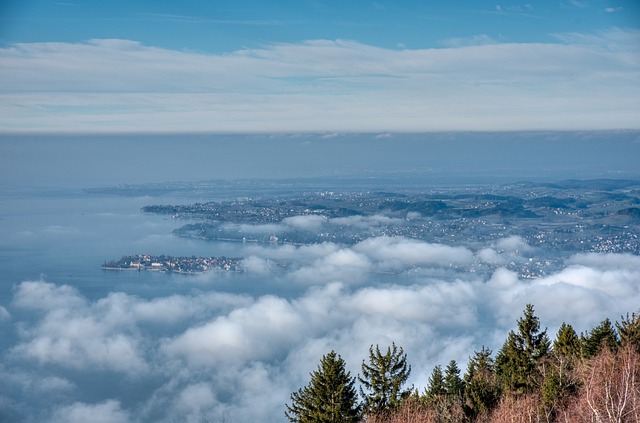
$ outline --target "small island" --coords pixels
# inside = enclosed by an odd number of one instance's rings
[[[238,272],[243,270],[241,262],[243,258],[213,257],[175,257],[163,255],[157,256],[145,254],[136,254],[138,255],[124,256],[119,259],[106,262],[101,266],[105,270],[123,270],[152,271],[195,274],[206,272],[211,270],[228,271],[233,271]]]

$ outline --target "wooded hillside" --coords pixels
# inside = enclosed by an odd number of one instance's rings
[[[425,387],[404,387],[412,369],[403,350],[394,344],[385,350],[372,344],[368,360],[362,362],[362,373],[352,377],[345,369],[345,362],[333,351],[324,356],[317,371],[313,372],[309,384],[291,395],[291,405],[287,405],[286,415],[292,423],[307,423],[360,421],[370,423],[443,423],[448,422],[543,423],[640,422],[640,314],[627,314],[614,324],[607,318],[591,330],[578,335],[570,324],[563,323],[552,342],[541,326],[532,305],[527,305],[514,330],[510,330],[502,347],[495,355],[485,347],[471,353],[466,371],[463,376],[455,360],[450,361],[444,369],[439,365],[434,368]],[[356,380],[360,382],[360,398],[356,392]]]

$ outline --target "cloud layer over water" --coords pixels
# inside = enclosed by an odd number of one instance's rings
[[[464,369],[469,354],[483,346],[497,350],[527,303],[533,303],[544,327],[548,326],[551,338],[563,320],[574,325],[577,331],[588,330],[606,317],[616,320],[624,313],[635,311],[640,301],[640,258],[630,255],[584,254],[571,257],[563,268],[543,278],[522,280],[517,274],[499,266],[487,274],[469,272],[473,264],[488,257],[497,262],[521,258],[532,251],[521,239],[509,238],[475,250],[464,247],[452,247],[401,238],[369,238],[350,247],[335,245],[252,247],[251,263],[263,263],[259,273],[232,276],[242,278],[251,275],[272,287],[272,294],[257,296],[216,292],[216,277],[195,279],[198,289],[150,299],[116,291],[92,302],[70,285],[55,285],[44,280],[26,281],[16,286],[11,303],[4,305],[4,322],[15,325],[17,336],[0,369],[4,387],[0,394],[0,415],[18,416],[36,421],[51,415],[54,421],[108,421],[112,422],[175,421],[197,422],[204,418],[238,421],[282,422],[284,405],[292,391],[307,383],[321,356],[334,349],[344,357],[353,375],[357,374],[371,344],[389,345],[393,340],[404,348],[413,367],[411,383],[423,388],[433,366],[456,358]],[[299,286],[297,294],[284,294],[283,286]],[[287,259],[287,267],[273,267],[273,261]]]

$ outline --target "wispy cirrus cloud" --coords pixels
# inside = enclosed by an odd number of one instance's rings
[[[581,9],[589,7],[589,5],[586,1],[582,0],[568,0],[568,5],[575,8]]]
[[[618,29],[594,34],[559,34],[557,43],[538,44],[491,43],[489,37],[450,41],[448,48],[416,50],[390,50],[346,40],[315,40],[298,43],[276,44],[219,55],[162,49],[127,40],[92,40],[85,43],[41,43],[19,44],[0,49],[0,111],[4,117],[0,130],[7,131],[321,131],[385,131],[636,128],[640,94],[635,77],[640,66],[638,59],[639,31]]]
[[[486,34],[480,34],[469,37],[463,37],[451,38],[441,41],[441,44],[445,47],[453,48],[460,47],[474,46],[490,44],[495,44],[498,42]]]
[[[529,3],[527,3],[523,5],[515,5],[513,4],[509,5],[505,5],[497,4],[495,7],[495,12],[502,14],[513,15],[525,16],[533,18],[541,18],[533,13],[535,9],[533,5]]]
[[[273,26],[282,25],[283,22],[276,20],[261,20],[239,19],[216,19],[199,16],[161,13],[144,13],[139,16],[144,19],[180,22],[196,24],[206,24],[229,25],[252,26]]]

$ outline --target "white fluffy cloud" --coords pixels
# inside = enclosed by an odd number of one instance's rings
[[[401,273],[413,269],[424,267],[441,267],[446,268],[470,265],[476,258],[471,250],[464,247],[453,247],[400,237],[381,236],[368,238],[350,247],[345,247],[332,243],[325,243],[298,247],[289,245],[281,246],[277,249],[256,246],[249,249],[251,256],[247,259],[248,269],[260,273],[269,268],[268,259],[279,260],[290,264],[288,276],[293,281],[308,285],[321,284],[336,281],[349,284],[365,282],[372,273]],[[496,251],[496,257],[500,257]]]
[[[96,404],[88,404],[79,402],[59,408],[54,414],[51,421],[57,423],[84,423],[88,421],[98,423],[126,423],[131,421],[127,413],[121,409],[119,402],[113,400],[109,400],[102,403]]]
[[[453,40],[446,49],[390,50],[345,40],[314,40],[293,44],[271,44],[260,49],[242,50],[226,55],[213,55],[156,48],[127,40],[91,40],[85,43],[41,43],[17,44],[0,49],[0,112],[3,116],[1,130],[148,131],[394,131],[587,129],[637,128],[639,88],[636,81],[639,34],[637,30],[616,29],[595,34],[556,34],[557,43],[537,44],[499,44],[481,35],[466,41]]]
[[[41,281],[30,281],[19,284],[14,297],[14,305],[19,309],[31,310],[40,314],[41,319],[32,325],[22,325],[19,333],[21,341],[11,349],[12,356],[30,359],[42,364],[52,364],[75,369],[93,368],[132,374],[148,373],[149,365],[145,356],[145,339],[140,330],[140,326],[168,327],[196,318],[202,318],[233,309],[247,303],[248,297],[218,293],[205,294],[196,298],[175,295],[143,301],[123,293],[113,293],[93,303],[89,302],[72,287],[65,285],[59,286]]]
[[[32,310],[45,311],[54,310],[62,308],[70,309],[73,308],[80,308],[86,306],[87,302],[79,293],[76,289],[68,285],[58,286],[40,281],[28,281],[20,284],[14,296],[14,304],[21,308]]]
[[[185,333],[168,343],[165,347],[167,354],[184,356],[193,364],[211,365],[217,363],[235,364],[247,361],[272,359],[275,355],[282,354],[308,330],[307,325],[302,315],[295,310],[289,302],[281,298],[266,296],[247,307],[236,309],[226,316],[221,316],[204,325],[188,329]]]
[[[0,322],[7,321],[11,319],[11,315],[10,314],[6,308],[2,306],[0,306]]]
[[[380,263],[383,268],[387,266],[394,267],[393,263],[397,263],[404,266],[409,265],[435,265],[446,266],[462,264],[469,264],[473,259],[473,253],[465,247],[454,247],[438,244],[432,244],[421,241],[398,237],[375,237],[361,242],[354,247],[355,251],[366,253],[370,257]]]
[[[509,236],[511,237],[504,238],[497,240],[494,244],[497,249],[512,253],[529,252],[533,250],[533,248],[527,244],[525,240],[519,236]]]
[[[138,340],[128,324],[108,322],[111,316],[96,307],[92,307],[75,289],[68,286],[59,286],[39,281],[33,281],[20,284],[15,295],[14,303],[17,307],[42,313],[43,317],[36,326],[22,327],[20,334],[22,341],[11,350],[15,356],[30,358],[42,364],[55,364],[75,368],[84,368],[89,365],[112,370],[125,372],[136,371],[145,371],[146,367]]]

